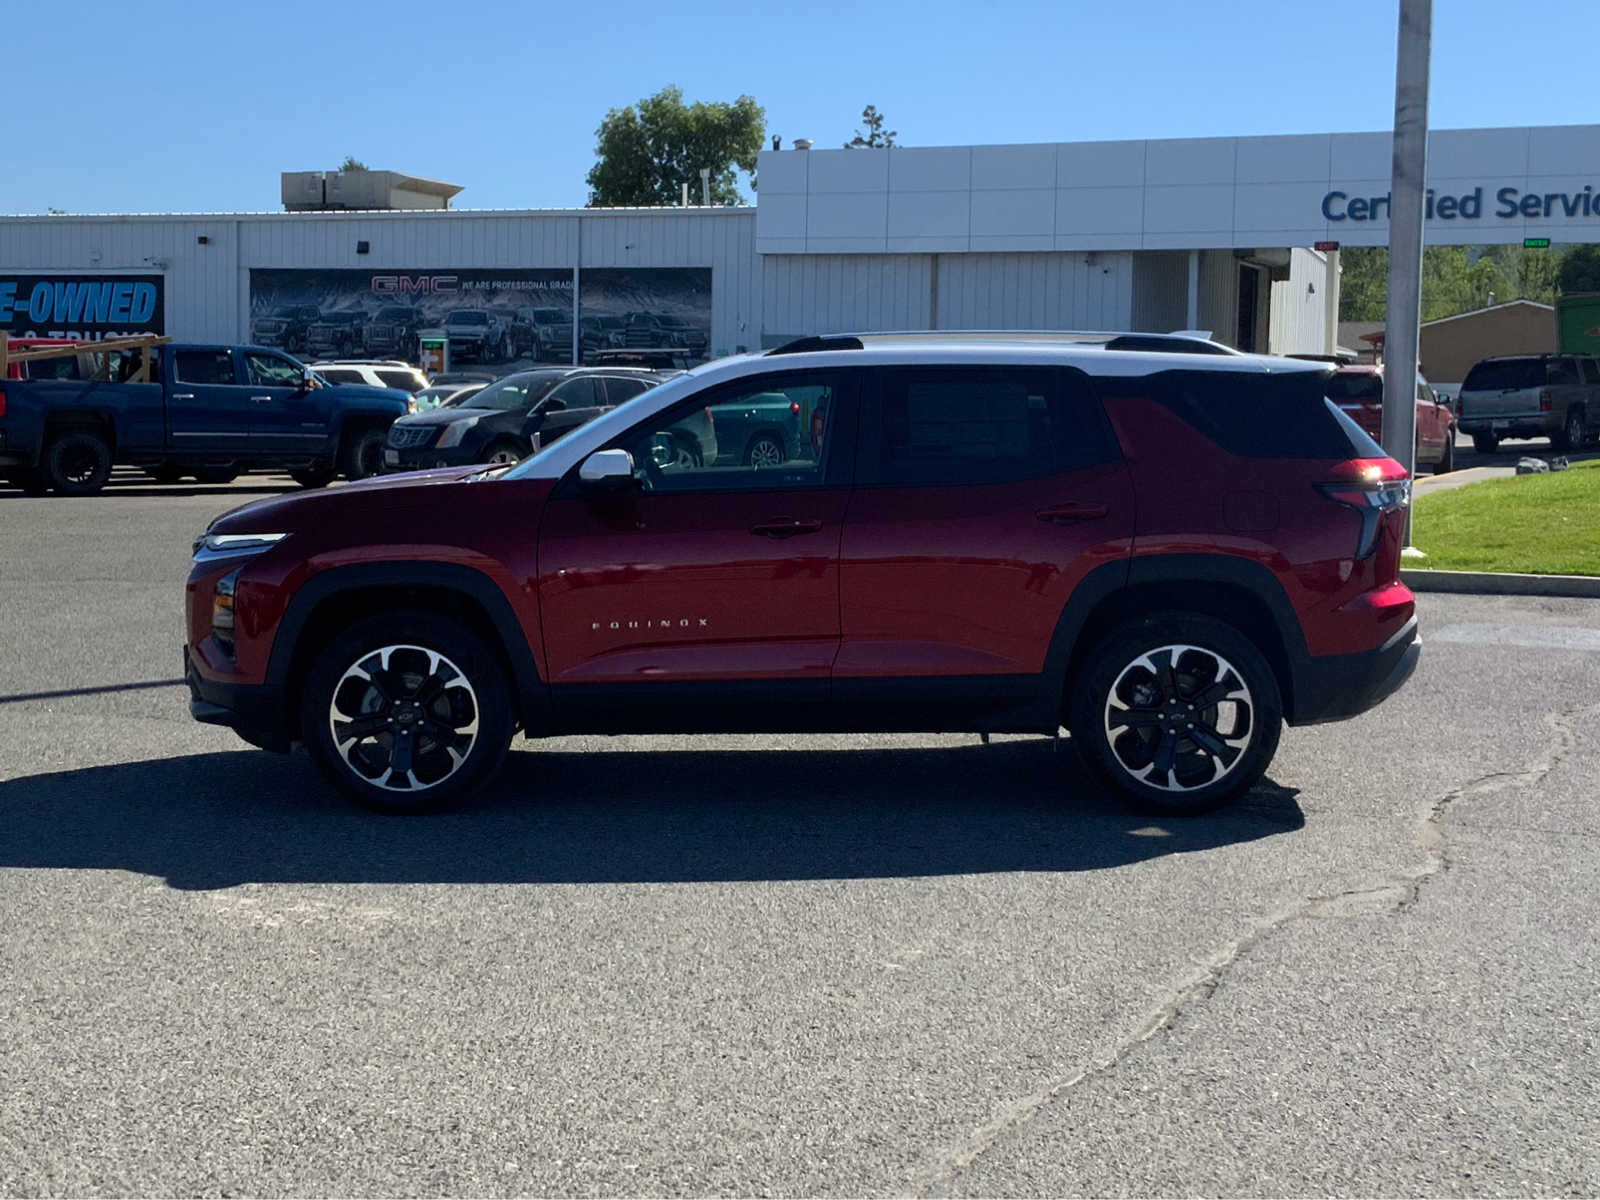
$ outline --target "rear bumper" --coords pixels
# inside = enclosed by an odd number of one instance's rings
[[[1306,657],[1295,666],[1291,724],[1302,725],[1349,719],[1376,707],[1401,687],[1416,669],[1421,650],[1417,621],[1414,616],[1382,646],[1374,650],[1356,654]]]
[[[272,685],[237,685],[208,679],[199,673],[191,657],[189,649],[186,645],[183,651],[185,680],[190,692],[189,712],[196,721],[231,728],[245,741],[260,748],[280,752],[287,752],[293,739],[286,719],[282,694]]]

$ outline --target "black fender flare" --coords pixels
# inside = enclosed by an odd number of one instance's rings
[[[331,568],[315,574],[295,592],[277,629],[267,669],[267,683],[287,696],[290,674],[302,634],[320,604],[342,593],[373,588],[420,587],[458,592],[476,601],[488,617],[501,641],[520,703],[525,731],[550,727],[551,705],[549,689],[540,677],[528,639],[507,596],[489,576],[479,570],[459,564],[395,561],[357,564]]]

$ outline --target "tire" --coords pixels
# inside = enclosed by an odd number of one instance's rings
[[[302,694],[301,735],[316,764],[336,787],[366,807],[392,814],[436,811],[486,783],[504,760],[514,728],[509,680],[484,640],[452,620],[427,612],[403,611],[378,614],[349,627],[318,652]],[[335,742],[335,727],[346,739]]]
[[[1582,409],[1574,406],[1569,409],[1561,430],[1551,437],[1552,448],[1561,452],[1573,451],[1581,448],[1586,436],[1585,414]]]
[[[1433,474],[1438,475],[1448,473],[1454,470],[1455,442],[1455,430],[1452,426],[1448,432],[1442,456],[1433,469]]]
[[[1492,454],[1497,451],[1499,444],[1499,437],[1491,432],[1489,433],[1476,433],[1472,434],[1474,449],[1480,454]]]
[[[381,470],[383,447],[386,435],[382,429],[362,429],[346,436],[341,447],[339,469],[346,479],[356,481],[378,474]]]
[[[1068,721],[1074,739],[1093,771],[1139,809],[1174,817],[1211,811],[1247,790],[1260,779],[1274,756],[1281,732],[1283,709],[1276,677],[1261,651],[1236,628],[1208,616],[1169,611],[1130,621],[1113,628],[1088,655],[1071,684]],[[1219,687],[1232,689],[1206,705],[1190,706],[1192,700]],[[1195,728],[1210,732],[1213,751],[1187,735]],[[1163,785],[1146,782],[1160,775],[1163,750],[1172,746]],[[1163,684],[1159,667],[1173,666],[1172,685]],[[1134,713],[1140,723],[1116,722],[1122,712]]]
[[[108,482],[112,467],[112,455],[110,447],[102,435],[93,430],[74,430],[56,436],[46,448],[41,464],[43,476],[53,490],[62,495],[87,495],[99,492]]]
[[[787,455],[779,438],[769,433],[764,433],[753,438],[746,450],[743,461],[745,465],[759,468],[778,466],[787,460]]]
[[[169,486],[179,483],[184,477],[183,469],[173,464],[161,464],[157,466],[144,469],[146,474],[157,483]]]
[[[236,479],[240,473],[237,467],[230,465],[197,468],[193,473],[197,482],[201,484],[218,485],[230,483]]]
[[[514,464],[521,461],[524,456],[522,448],[508,440],[503,439],[493,443],[487,448],[486,455],[483,461],[491,465]]]
[[[288,473],[290,478],[302,488],[311,489],[319,489],[328,485],[333,479],[336,473],[332,467],[323,466],[297,470],[292,470]]]

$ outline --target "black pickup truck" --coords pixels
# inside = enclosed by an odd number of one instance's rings
[[[153,353],[156,382],[114,382],[90,377],[56,379],[0,380],[0,475],[29,491],[85,496],[104,488],[114,464],[135,464],[161,482],[174,482],[187,475],[206,483],[226,482],[248,468],[279,468],[305,487],[322,487],[340,473],[355,480],[379,472],[387,428],[408,411],[410,396],[404,391],[360,385],[328,385],[300,362],[277,350],[251,346],[166,344]]]

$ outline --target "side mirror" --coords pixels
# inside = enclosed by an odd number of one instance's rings
[[[579,480],[586,490],[617,492],[632,489],[636,484],[633,459],[625,449],[609,449],[595,452],[582,462],[579,471]]]

